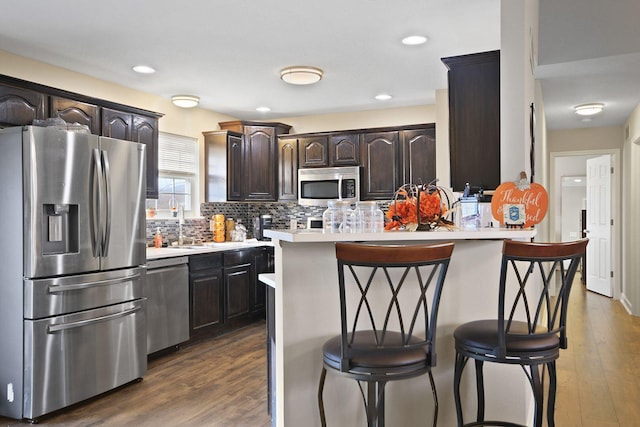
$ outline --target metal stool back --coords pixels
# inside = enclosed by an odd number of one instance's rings
[[[336,243],[336,254],[338,265],[341,323],[341,334],[327,341],[323,347],[323,364],[318,393],[318,400],[322,425],[326,426],[323,398],[323,390],[327,369],[357,380],[365,404],[368,426],[384,427],[384,416],[385,384],[389,381],[407,379],[428,373],[435,405],[433,425],[437,423],[437,395],[431,369],[436,363],[435,345],[438,308],[443,285],[454,244],[450,243],[405,246],[346,243]],[[367,383],[366,396],[362,383]]]
[[[498,298],[498,319],[472,321],[459,326],[454,333],[456,356],[454,379],[454,395],[459,426],[520,426],[512,422],[504,421],[484,421],[485,404],[484,393],[483,362],[521,365],[527,375],[533,391],[535,400],[534,426],[542,426],[544,399],[544,386],[543,375],[545,366],[549,374],[549,383],[547,417],[548,427],[554,427],[554,410],[556,387],[556,368],[555,361],[559,356],[559,348],[567,348],[567,330],[566,326],[568,299],[577,268],[586,250],[588,239],[559,243],[535,243],[504,240]],[[460,393],[460,385],[463,369],[470,358],[475,360],[478,403],[476,421],[464,425]]]

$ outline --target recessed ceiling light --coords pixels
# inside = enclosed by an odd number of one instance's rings
[[[578,105],[574,107],[575,112],[579,115],[586,116],[594,115],[599,113],[603,110],[604,104],[602,103],[590,103]]]
[[[321,80],[323,76],[323,72],[320,68],[305,66],[293,66],[291,67],[286,67],[280,71],[281,79],[288,83],[296,85],[307,85],[315,83]]]
[[[382,93],[375,96],[376,101],[377,100],[381,100],[382,101],[391,99],[392,97],[391,95],[384,93]]]
[[[261,106],[256,108],[256,111],[261,112],[270,112],[271,110],[272,109],[266,106]]]
[[[190,95],[174,95],[172,99],[173,104],[179,107],[184,108],[191,108],[196,107],[199,103],[200,98],[196,96]]]
[[[423,44],[427,42],[428,38],[424,36],[414,35],[410,36],[409,36],[402,39],[402,43],[406,45],[419,45]]]
[[[153,68],[149,66],[145,65],[137,65],[133,67],[133,70],[138,73],[145,74],[150,74],[155,73],[156,70]]]

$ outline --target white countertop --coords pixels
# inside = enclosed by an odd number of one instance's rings
[[[387,231],[375,233],[326,233],[322,230],[264,230],[264,235],[273,239],[295,243],[301,243],[350,241],[413,241],[436,240],[461,240],[526,239],[534,237],[537,229],[531,228],[527,229],[483,228],[472,230],[449,230],[445,228],[440,228],[433,231]]]
[[[208,242],[201,245],[187,245],[179,247],[154,248],[150,247],[146,249],[146,260],[154,259],[175,257],[230,250],[273,245],[271,241],[259,241],[255,239],[249,239],[244,242],[221,242],[223,243]]]
[[[258,276],[258,280],[270,287],[275,289],[276,285],[275,277],[275,273],[260,273]]]

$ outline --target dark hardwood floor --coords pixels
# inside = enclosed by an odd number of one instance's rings
[[[131,384],[116,391],[41,419],[40,424],[45,426],[85,427],[90,426],[162,426],[262,427],[271,426],[267,412],[265,324],[261,322],[225,336],[195,344],[150,362],[148,372],[142,382]],[[569,348],[563,351],[558,362],[558,377],[559,385],[556,406],[556,427],[625,427],[640,426],[640,317],[629,316],[619,302],[587,291],[577,280],[571,295],[569,317]],[[0,426],[25,425],[17,421],[0,417]]]

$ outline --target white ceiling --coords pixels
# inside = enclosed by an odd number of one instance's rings
[[[500,0],[326,0],[306,3],[299,0],[190,0],[182,2],[171,0],[131,0],[118,2],[67,0],[47,1],[25,0],[12,3],[11,10],[0,15],[0,49],[167,98],[180,93],[200,95],[202,107],[242,119],[258,120],[305,115],[430,104],[435,103],[435,89],[447,88],[446,69],[439,58],[500,48]],[[541,0],[539,63],[535,75],[541,79],[549,128],[622,125],[640,99],[640,25],[633,21],[640,15],[639,0]],[[322,68],[326,74],[319,84],[304,87],[287,85],[279,79],[279,70],[289,65],[308,65]],[[589,101],[606,102],[606,111],[587,125],[577,120],[570,106]],[[399,40],[415,33],[430,38],[425,46],[403,46]],[[158,69],[154,75],[136,75],[130,67],[143,63]],[[394,95],[390,101],[376,101],[373,97],[382,91]],[[256,113],[258,106],[270,106],[271,113]]]
[[[540,0],[540,17],[538,67],[535,72],[536,78],[541,80],[548,129],[611,126],[623,125],[632,111],[640,102],[640,26],[637,21],[640,16],[640,0]],[[590,102],[603,102],[606,109],[589,123],[584,123],[572,110],[573,106]]]

